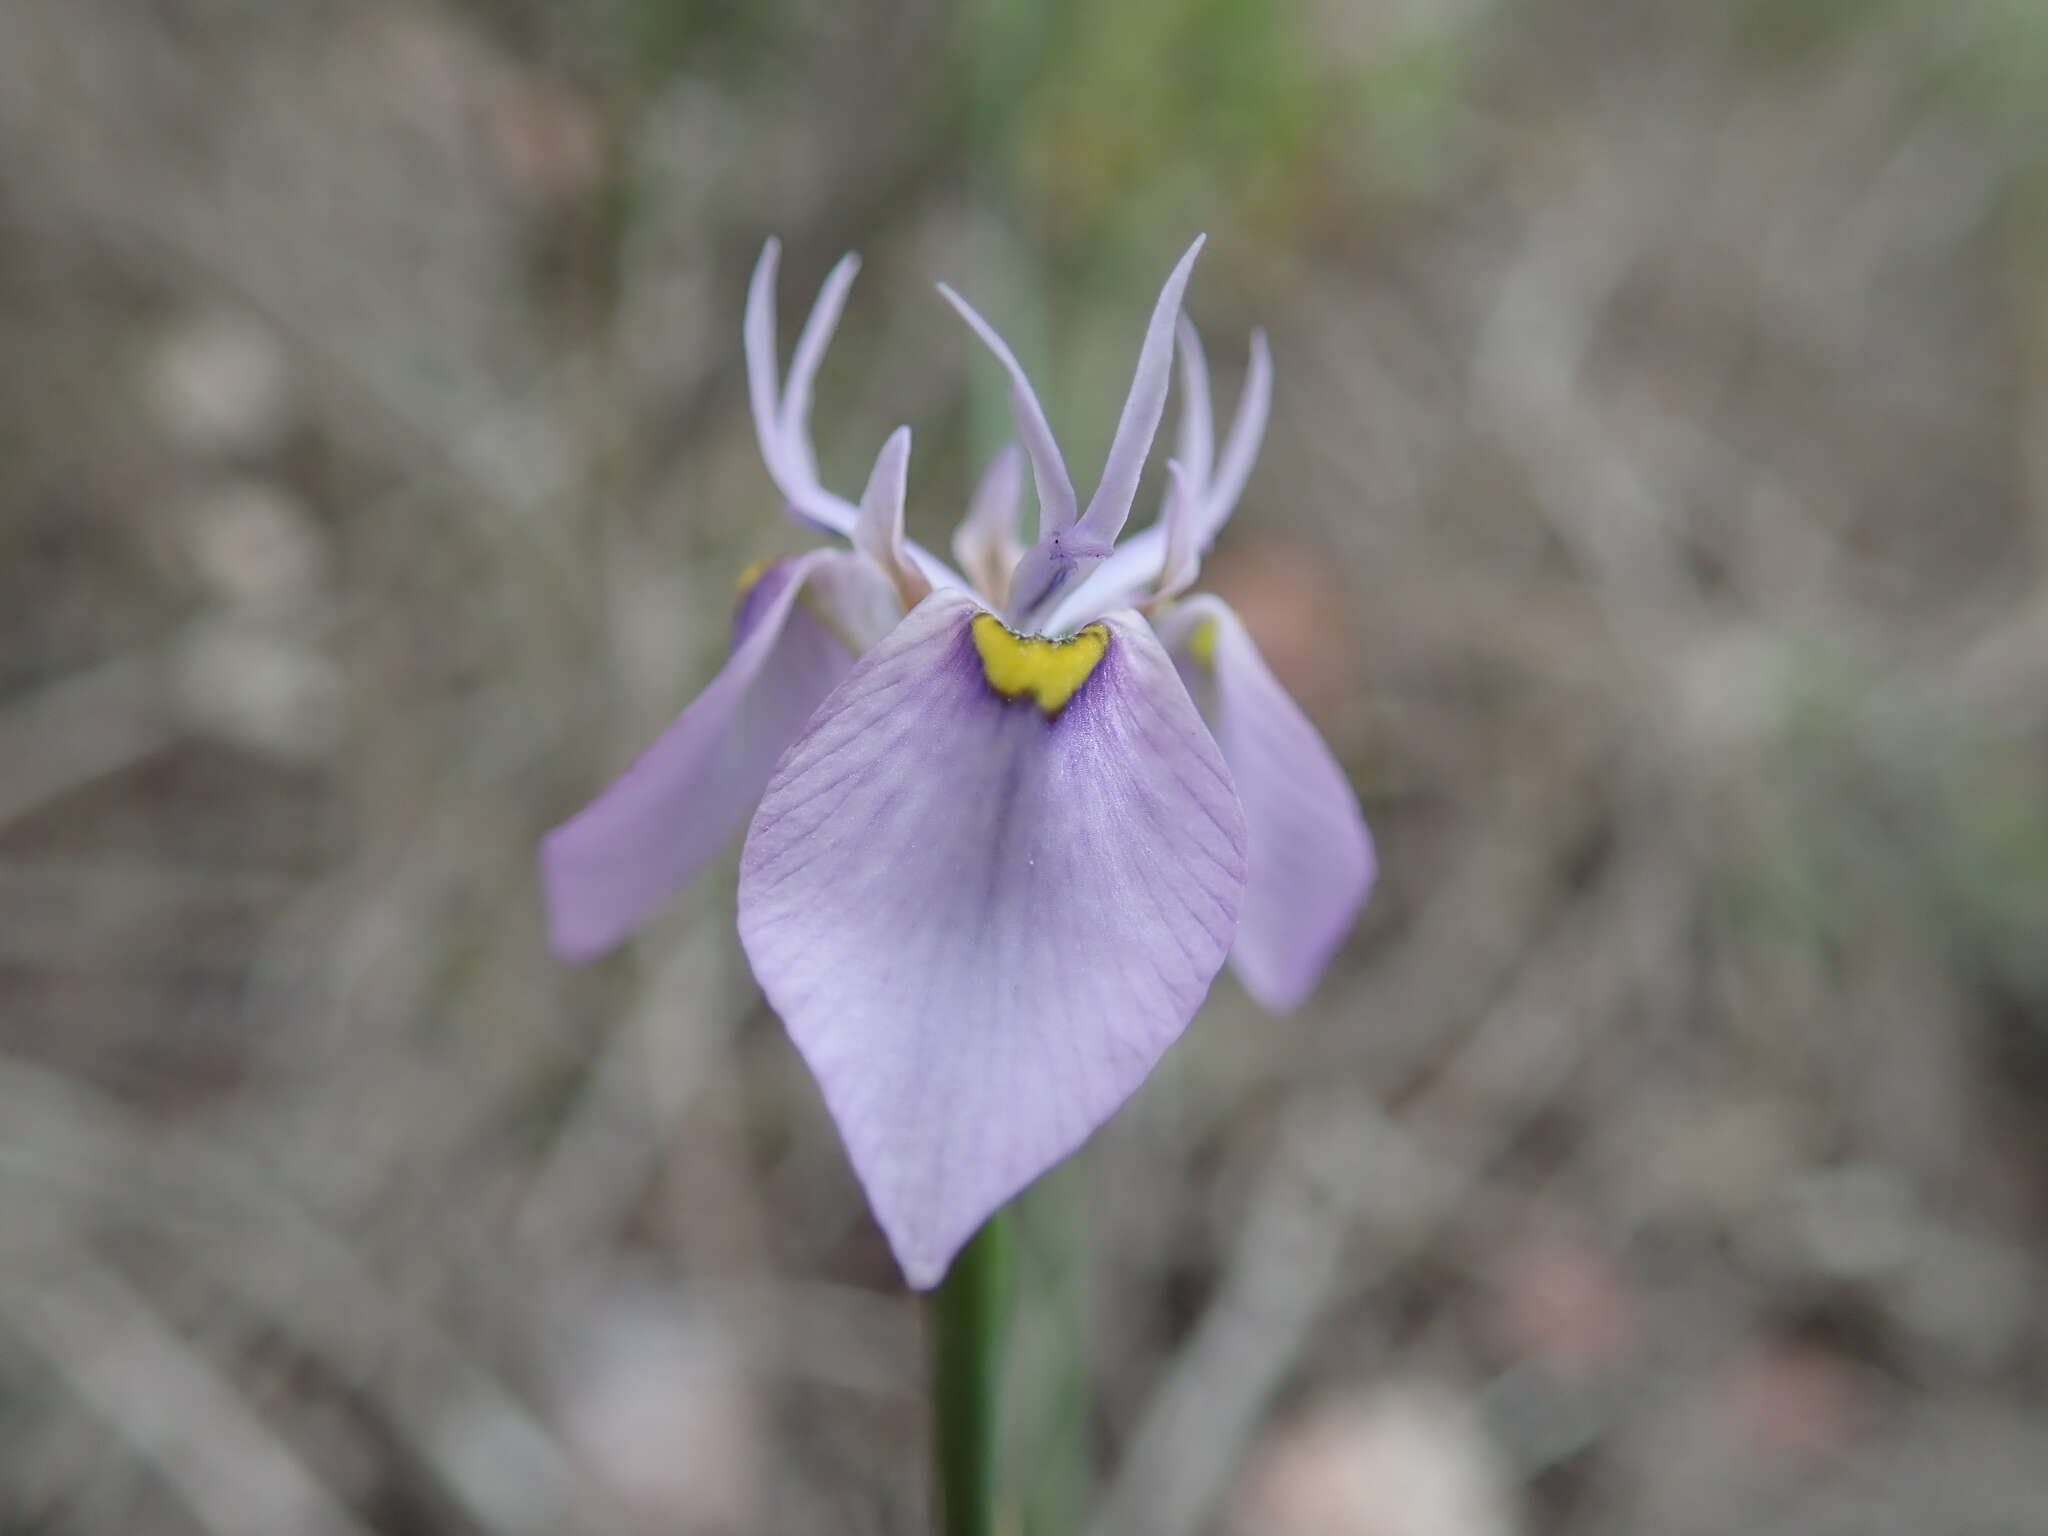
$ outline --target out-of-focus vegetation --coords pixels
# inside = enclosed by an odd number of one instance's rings
[[[1226,375],[1262,323],[1280,364],[1275,424],[1249,496],[1209,567],[1359,784],[1382,848],[1383,885],[1315,1002],[1274,1021],[1226,983],[1140,1100],[1029,1202],[1013,1452],[1023,1532],[1277,1536],[2048,1531],[2048,56],[2048,12],[2030,1],[1134,0],[1132,4],[598,0],[19,0],[0,9],[0,1529],[60,1533],[896,1532],[922,1529],[919,1331],[807,1080],[748,980],[732,934],[728,870],[622,955],[573,973],[542,951],[532,843],[618,769],[717,666],[736,572],[795,541],[754,458],[737,355],[740,291],[764,236],[786,241],[785,315],[845,247],[868,259],[818,396],[824,462],[851,491],[888,428],[912,422],[915,529],[941,541],[1002,416],[996,381],[928,284],[954,281],[1017,340],[1084,480],[1107,439],[1146,304],[1194,230],[1211,232],[1190,305]]]

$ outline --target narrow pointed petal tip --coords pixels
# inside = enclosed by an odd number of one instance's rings
[[[777,373],[775,290],[781,243],[773,235],[766,240],[749,280],[742,330],[750,405],[755,424],[758,448],[773,475],[779,462],[781,417]]]
[[[1217,597],[1202,596],[1188,600],[1167,624],[1165,638],[1230,767],[1244,809],[1248,833],[1249,877],[1231,958],[1232,968],[1256,1001],[1272,1012],[1288,1012],[1307,1000],[1367,899],[1378,872],[1374,846],[1355,793],[1321,736],[1272,673],[1237,615]]]
[[[1193,486],[1206,488],[1214,466],[1213,411],[1209,374],[1205,354],[1196,328],[1184,312],[1179,316],[1176,331],[1181,376],[1180,429],[1176,454]]]
[[[929,1288],[987,1216],[1086,1139],[1134,1090],[1193,1015],[1230,948],[1246,876],[1246,827],[1223,760],[1158,639],[1131,613],[1106,618],[1078,687],[1051,698],[998,693],[973,634],[978,605],[957,592],[938,591],[918,607],[835,688],[775,772],[742,854],[738,928],[756,976],[815,1075],[875,1213],[910,1284]],[[1054,647],[1026,636],[1017,647]]]
[[[1155,600],[1171,599],[1187,589],[1199,574],[1200,554],[1198,526],[1199,496],[1179,461],[1168,460],[1169,491],[1162,518],[1166,536],[1159,575],[1154,591]]]
[[[853,666],[854,654],[842,630],[870,628],[876,607],[892,602],[877,573],[851,553],[823,551],[773,564],[748,588],[736,617],[733,650],[724,668],[657,740],[596,800],[544,837],[538,857],[551,946],[564,960],[587,961],[616,946],[654,914],[726,844],[758,801],[777,760],[820,702]]]
[[[1169,275],[1149,320],[1128,395],[1096,490],[1080,520],[1081,530],[1105,544],[1113,544],[1127,522],[1145,461],[1149,455],[1165,403],[1171,371],[1176,328],[1187,283],[1207,236],[1199,234]]]
[[[1246,380],[1212,478],[1195,474],[1184,444],[1182,462],[1195,497],[1194,544],[1197,556],[1207,551],[1231,515],[1247,481],[1262,440],[1271,404],[1272,369],[1270,352],[1263,331],[1253,331]],[[1110,608],[1138,601],[1164,574],[1170,503],[1156,523],[1121,541],[1110,556],[1082,582],[1067,586],[1047,618],[1047,627],[1061,633]],[[1183,329],[1183,364],[1187,367],[1192,328]]]
[[[775,291],[781,245],[772,237],[766,241],[749,282],[742,331],[750,404],[763,463],[793,516],[816,528],[851,538],[860,520],[860,510],[819,482],[809,419],[814,382],[861,263],[855,254],[844,255],[827,276],[799,335],[785,382],[778,379]],[[961,577],[939,558],[908,540],[902,542],[903,558],[917,573],[907,588],[962,585]]]
[[[904,425],[891,434],[877,458],[859,508],[859,517],[852,534],[852,544],[890,580],[907,611],[928,594],[933,586],[910,555],[905,535],[905,510],[911,431]]]
[[[1042,407],[1020,362],[1000,335],[957,291],[942,282],[937,289],[1005,369],[1011,384],[1011,404],[1019,438],[1031,462],[1039,505],[1040,537],[1069,528],[1076,519],[1077,498],[1070,475]]]
[[[988,464],[971,497],[967,511],[954,534],[952,550],[965,576],[988,602],[999,607],[1007,602],[1011,577],[1024,551],[1018,526],[1025,455],[1014,440],[1001,448]]]
[[[1270,413],[1273,373],[1270,349],[1264,330],[1252,331],[1246,378],[1204,508],[1202,532],[1205,546],[1229,519],[1243,491],[1260,450]]]
[[[816,376],[839,322],[852,285],[861,267],[856,253],[847,253],[837,262],[824,281],[794,349],[781,404],[780,428],[787,450],[794,455],[796,465],[807,480],[815,480],[817,473],[810,431],[810,414]]]

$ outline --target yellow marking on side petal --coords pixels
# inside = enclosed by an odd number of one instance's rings
[[[1207,669],[1213,670],[1215,662],[1215,651],[1217,631],[1217,620],[1211,616],[1199,619],[1190,632],[1187,641],[1188,651],[1199,664]]]
[[[777,557],[766,556],[749,563],[740,573],[736,582],[736,599],[743,599],[750,593],[770,567],[775,563]]]
[[[1032,698],[1049,718],[1058,714],[1093,673],[1105,654],[1110,640],[1106,625],[1092,623],[1070,637],[1058,640],[1016,634],[992,614],[982,611],[972,618],[972,634],[990,687],[1007,699]]]

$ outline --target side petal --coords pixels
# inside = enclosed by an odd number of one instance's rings
[[[591,959],[625,939],[714,857],[757,802],[777,760],[827,694],[852,668],[855,654],[834,610],[799,600],[818,592],[836,593],[852,623],[865,625],[883,581],[866,561],[846,552],[821,551],[771,565],[743,597],[735,622],[733,648],[725,667],[641,757],[591,804],[548,834],[541,843],[540,864],[551,944],[564,959]]]
[[[1230,946],[1245,876],[1245,826],[1224,763],[1158,640],[1134,614],[1117,614],[1058,656],[1025,663],[1081,680],[1052,711],[985,658],[982,644],[1016,655],[1052,643],[1009,636],[962,594],[938,591],[923,603],[835,689],[777,769],[749,835],[741,865],[739,931],[756,975],[817,1079],[873,1208],[911,1285],[929,1288],[988,1215],[1080,1144],[1137,1086],[1194,1013]],[[991,674],[1009,678],[1009,698],[990,683]]]
[[[1183,604],[1161,625],[1164,637],[1231,770],[1243,805],[1249,840],[1249,878],[1230,963],[1254,999],[1275,1012],[1295,1008],[1312,991],[1333,951],[1349,931],[1377,875],[1374,848],[1354,791],[1320,735],[1271,672],[1239,618],[1220,599],[1202,595]]]

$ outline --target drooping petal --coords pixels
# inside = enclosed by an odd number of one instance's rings
[[[1076,517],[1077,500],[1073,484],[1044,411],[1019,361],[1002,337],[951,286],[941,283],[938,289],[1000,362],[1010,378],[1012,410],[1019,436],[1031,461],[1038,500],[1041,538],[1072,526]]]
[[[733,648],[725,667],[641,757],[597,799],[543,838],[540,861],[551,943],[565,959],[591,959],[629,936],[715,855],[756,804],[777,760],[823,699],[854,665],[854,644],[871,625],[877,605],[894,605],[887,583],[865,560],[848,552],[819,551],[771,565],[745,593],[735,619]]]
[[[1272,1011],[1286,1011],[1304,1001],[1357,916],[1377,874],[1374,848],[1355,794],[1323,739],[1271,672],[1241,621],[1221,599],[1204,595],[1186,601],[1161,624],[1165,639],[1232,772],[1247,820],[1249,876],[1230,963],[1253,997]]]
[[[881,1226],[913,1286],[935,1285],[955,1252],[993,1210],[1081,1143],[1131,1093],[1190,1018],[1229,948],[1245,874],[1243,820],[1223,761],[1158,640],[1135,614],[1117,614],[1064,647],[1012,635],[960,593],[936,592],[855,667],[781,761],[742,854],[738,926],[755,973],[816,1076]]]
[[[1129,392],[1095,492],[1079,522],[1079,531],[1106,545],[1113,545],[1128,519],[1140,478],[1163,412],[1171,373],[1175,330],[1187,282],[1206,237],[1197,237],[1168,277],[1150,318]]]
[[[1023,552],[1018,523],[1024,461],[1020,446],[1013,441],[999,450],[985,469],[953,538],[953,554],[970,582],[991,605],[1002,606],[1006,601],[1011,576]]]
[[[851,538],[855,548],[872,561],[890,580],[907,611],[928,594],[932,586],[909,556],[904,530],[907,470],[911,441],[910,429],[906,426],[893,431],[876,460],[860,506],[860,516]]]

